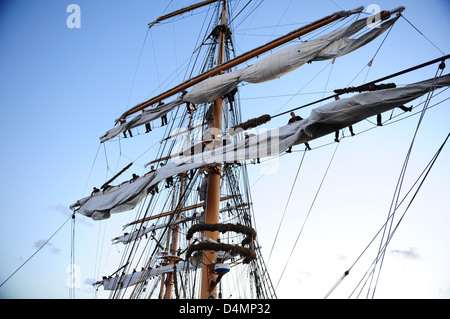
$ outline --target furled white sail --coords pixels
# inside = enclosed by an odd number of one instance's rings
[[[348,26],[337,30],[331,33],[310,41],[290,46],[274,53],[244,70],[240,76],[238,81],[257,83],[268,81],[275,79],[298,68],[308,62],[332,59],[349,53],[365,45],[383,33],[397,21],[398,17],[392,19],[384,22],[377,28],[368,28],[366,19],[360,19]],[[365,28],[371,30],[355,39],[348,38]]]
[[[212,102],[216,99],[223,96],[234,89],[239,84],[240,80],[240,76],[244,70],[239,70],[231,72],[225,73],[220,75],[211,77],[199,83],[186,94],[185,99],[190,102],[195,104],[208,103]]]
[[[427,93],[430,89],[450,86],[450,74],[441,77],[412,84],[399,88],[394,88],[357,94],[349,98],[344,98],[324,105],[312,110],[310,116],[306,119],[265,132],[242,140],[236,141],[215,149],[190,156],[174,158],[171,162],[160,168],[155,172],[149,173],[133,182],[126,182],[121,185],[112,187],[104,192],[100,192],[91,197],[86,197],[71,206],[72,209],[95,220],[109,218],[111,213],[117,213],[132,209],[146,196],[149,190],[167,177],[211,164],[239,161],[277,155],[291,146],[307,142],[376,115],[407,103]]]
[[[450,86],[450,74],[436,78],[408,85],[404,87],[387,89],[361,93],[349,98],[337,100],[312,110],[306,122],[298,132],[294,144],[299,144],[325,135],[363,120],[370,117],[406,104],[427,93],[432,89],[441,87]]]
[[[241,82],[259,83],[275,79],[298,68],[308,62],[332,59],[349,53],[365,45],[383,33],[397,21],[398,17],[394,17],[375,28],[368,27],[366,18],[358,20],[347,26],[313,40],[290,46],[275,52],[258,62],[244,69],[212,77],[202,82],[193,88],[186,96],[186,100],[197,104],[210,102],[219,97],[223,96],[234,88]],[[352,36],[363,29],[370,30],[355,39],[348,38]]]
[[[95,220],[99,220],[109,218],[111,213],[117,213],[133,209],[147,194],[147,193],[156,183],[152,184],[159,172],[154,172],[156,173],[148,174],[132,182],[125,182],[117,186],[113,186],[107,190],[96,193],[91,196],[85,197],[70,206],[71,209]]]
[[[113,138],[123,132],[130,129],[143,125],[161,117],[165,115],[176,107],[184,103],[181,97],[169,103],[158,106],[144,111],[133,118],[128,122],[126,122],[111,129],[100,138],[101,142],[104,142]]]
[[[158,229],[164,228],[168,226],[172,226],[189,221],[197,219],[199,219],[200,215],[195,215],[188,217],[184,217],[171,223],[170,224],[170,225],[167,224],[153,225],[149,227],[142,227],[130,233],[125,233],[124,235],[117,237],[112,240],[112,243],[115,244],[120,243],[127,244],[135,240],[147,235],[149,233],[154,231]]]
[[[201,263],[194,265],[188,262],[181,262],[174,265],[167,265],[156,268],[144,270],[145,271],[136,271],[130,274],[123,275],[119,275],[112,277],[108,278],[104,278],[99,284],[103,284],[104,290],[112,290],[124,288],[131,286],[144,281],[154,276],[158,276],[162,274],[173,273],[174,270],[179,271],[184,271],[200,267]]]
[[[115,244],[120,243],[127,244],[142,237],[147,235],[149,233],[154,231],[158,229],[164,228],[168,226],[172,226],[176,225],[190,221],[200,219],[200,217],[204,212],[197,214],[194,213],[191,217],[184,217],[168,224],[164,224],[154,225],[147,227],[142,226],[130,233],[125,233],[121,236],[113,238],[111,243]],[[221,209],[220,212],[224,212],[229,211],[236,209],[241,206],[236,206],[228,206]],[[124,227],[131,226],[129,225],[125,225]]]
[[[131,121],[115,127],[107,132],[104,136],[100,137],[101,142],[107,141],[124,131],[150,122],[161,117],[184,102],[188,102],[196,104],[209,103],[220,97],[224,96],[236,88],[240,82],[259,83],[276,79],[298,68],[308,62],[332,59],[349,53],[367,44],[383,33],[396,22],[399,17],[397,16],[380,24],[377,28],[367,24],[368,18],[359,19],[347,26],[313,40],[290,46],[275,52],[258,62],[244,69],[226,73],[209,78],[196,85],[184,96],[162,106],[158,106],[134,117]],[[364,33],[354,39],[350,37],[364,29]],[[401,11],[405,8],[400,8],[393,11]]]

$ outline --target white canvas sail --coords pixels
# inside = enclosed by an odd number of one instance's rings
[[[209,103],[220,97],[222,97],[237,87],[240,82],[259,83],[276,79],[300,67],[308,62],[332,59],[345,55],[369,43],[383,33],[396,22],[399,17],[395,17],[375,27],[368,25],[366,18],[358,20],[347,26],[310,41],[290,46],[275,52],[258,62],[244,69],[226,73],[206,79],[194,87],[184,96],[164,105],[146,111],[138,115],[128,122],[109,130],[104,136],[100,137],[101,143],[118,135],[125,130],[139,126],[161,117],[182,103],[189,102],[195,104]],[[364,29],[368,31],[354,39],[350,37]],[[399,8],[391,12],[401,11],[405,8]]]
[[[259,83],[275,79],[296,69],[308,62],[332,59],[349,53],[365,45],[383,33],[397,21],[398,17],[392,19],[384,22],[377,28],[369,28],[367,25],[367,19],[361,19],[356,21],[350,25],[313,40],[294,45],[278,51],[249,67],[240,75],[239,80],[243,82]],[[371,30],[355,39],[349,37],[364,29]]]
[[[71,209],[96,220],[109,218],[111,213],[117,213],[132,209],[145,197],[150,189],[168,177],[207,165],[217,163],[222,163],[266,157],[279,154],[291,146],[307,142],[376,115],[407,103],[427,93],[430,89],[450,86],[450,75],[446,75],[436,79],[432,79],[408,85],[404,87],[361,93],[349,98],[344,98],[313,109],[309,117],[303,120],[268,131],[212,150],[190,156],[174,158],[173,161],[153,172],[133,182],[126,182],[121,185],[113,187],[103,193],[101,192],[91,197],[86,197],[71,206]]]
[[[332,59],[349,53],[365,45],[383,33],[397,21],[398,17],[394,18],[384,22],[377,28],[369,28],[367,25],[367,19],[361,19],[356,21],[350,25],[318,38],[310,41],[290,46],[275,52],[255,64],[244,69],[209,78],[196,86],[185,96],[186,100],[197,104],[210,102],[219,97],[223,96],[232,90],[241,82],[259,83],[275,79],[298,68],[308,62]],[[369,31],[355,39],[348,38],[365,28]]]
[[[149,227],[145,227],[143,226],[137,229],[130,233],[125,233],[121,236],[115,238],[111,240],[113,244],[121,243],[125,244],[125,245],[142,237],[147,235],[147,234],[156,230],[164,228],[168,226],[172,226],[194,220],[198,220],[203,213],[204,215],[204,211],[198,214],[194,214],[189,217],[184,217],[169,224],[165,224],[153,225]],[[230,205],[220,210],[221,213],[233,210],[239,207],[234,205],[232,206]],[[131,226],[129,225],[125,225],[124,227]]]
[[[100,139],[101,142],[104,142],[113,138],[125,131],[148,123],[165,115],[176,107],[184,103],[183,98],[178,98],[169,103],[146,110],[140,114],[136,116],[129,121],[122,124],[111,129],[103,135]]]
[[[149,227],[143,227],[134,231],[131,233],[125,233],[124,235],[117,237],[112,240],[112,243],[115,244],[120,243],[127,244],[148,234],[149,233],[154,231],[160,229],[164,228],[168,226],[172,226],[189,221],[194,220],[199,218],[199,215],[192,215],[194,216],[181,218],[181,219],[168,224],[153,225]]]
[[[240,81],[240,77],[244,70],[239,70],[231,72],[209,78],[203,81],[197,85],[193,88],[186,94],[185,99],[190,102],[195,104],[208,103],[212,102],[216,99],[223,96],[234,89],[238,85]]]
[[[104,191],[101,191],[92,195],[81,199],[69,207],[73,210],[76,210],[80,213],[95,220],[99,220],[109,218],[111,213],[118,213],[132,209],[144,198],[151,187],[151,183],[155,178],[157,174],[149,174],[132,182],[125,182],[120,185],[114,186]]]
[[[450,86],[450,75],[446,75],[439,78],[419,82],[402,87],[368,92],[355,95],[349,98],[334,101],[312,110],[310,115],[307,119],[307,121],[297,134],[296,141],[292,144],[299,144],[325,135],[363,120],[370,117],[384,112],[412,101],[421,96],[429,92],[429,89]]]
[[[185,271],[191,269],[198,268],[201,264],[194,265],[188,262],[181,262],[174,265],[167,265],[156,268],[144,270],[145,271],[137,271],[130,274],[114,276],[109,278],[105,278],[98,284],[102,284],[105,290],[112,290],[124,288],[132,286],[138,283],[146,280],[151,277],[174,272],[174,270],[179,271]]]

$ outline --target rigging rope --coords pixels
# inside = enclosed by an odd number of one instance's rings
[[[363,251],[351,266],[339,279],[326,295],[324,298],[327,298],[337,287],[349,273],[362,256],[372,244],[378,235],[383,231],[382,239],[380,245],[377,256],[370,267],[373,268],[371,277],[372,281],[378,263],[381,258],[381,263],[379,267],[377,279],[376,278],[372,294],[373,299],[375,292],[381,269],[383,263],[386,250],[388,245],[399,225],[413,201],[440,153],[450,136],[450,134],[448,134],[445,140],[424,170],[420,175],[400,202],[399,201],[400,191],[403,181],[409,159],[416,136],[426,110],[429,108],[429,104],[437,82],[440,76],[440,74],[438,77],[439,69],[442,76],[443,68],[444,66],[441,64],[438,69],[435,76],[435,82],[431,88],[426,99],[424,106],[411,143],[404,162],[392,201],[388,216],[385,223],[375,235]],[[392,231],[392,226],[394,219],[395,212],[401,205],[406,198],[410,193],[426,170],[426,173],[412,198],[407,207]],[[389,230],[385,240],[383,243],[387,226],[390,221]],[[370,290],[370,286],[367,293],[369,294]],[[361,280],[358,285],[363,281]]]
[[[69,298],[71,298],[75,299],[75,295],[76,287],[77,284],[76,279],[79,275],[75,266],[75,213],[72,214],[71,233],[71,250],[70,271],[70,276],[69,278],[73,279],[70,281],[69,290]]]
[[[278,228],[269,256],[267,262],[267,264],[269,264],[274,247],[278,237],[282,222],[283,222],[286,211],[289,203],[299,174],[306,152],[303,152],[303,155],[298,168],[294,181],[292,185],[290,193],[281,219]]]
[[[446,59],[450,58],[450,55],[446,55],[441,57],[424,63],[404,70],[395,73],[366,83],[354,88],[355,90],[362,87],[366,86],[370,83],[377,83],[397,76],[414,71],[415,70],[428,66],[432,64],[440,62],[444,62]],[[289,113],[293,111],[307,107],[335,97],[340,94],[337,93],[330,96],[311,102],[290,110],[270,116],[273,118]],[[340,90],[334,90],[339,92]]]
[[[40,247],[20,266],[6,279],[0,284],[0,288],[1,287],[12,277],[29,261],[49,242],[62,228],[70,219],[72,219],[75,213],[72,213],[69,218],[54,232]]]
[[[368,76],[372,66],[374,60],[384,43],[392,29],[393,29],[394,25],[392,25],[388,30],[388,31],[382,41],[380,45],[376,51],[374,55],[367,65],[369,68],[367,72],[363,82],[366,82]]]
[[[231,24],[243,11],[253,0],[249,0],[239,12],[235,15],[234,15],[233,19],[230,20],[227,24],[227,26],[230,26]]]
[[[288,103],[297,95],[318,76],[326,69],[331,62],[327,64],[326,64],[324,68],[323,68],[307,83],[293,96],[275,111],[276,112],[278,112],[280,110]],[[321,99],[317,101],[310,103],[307,104],[297,108],[274,115],[271,117],[273,118],[286,114],[287,114],[295,110],[303,108],[307,106],[315,104],[322,101],[326,100],[335,96],[337,96],[337,94],[335,94],[335,95]]]
[[[403,213],[396,226],[389,237],[388,242],[392,239],[393,235],[398,228],[400,223],[403,219],[424,182],[430,171],[448,140],[450,136],[450,132],[444,141],[430,161],[416,180],[409,190],[405,195],[403,199],[397,207],[397,210],[403,202],[411,192],[418,182],[422,177],[422,179],[407,207]],[[362,252],[348,269],[335,284],[325,296],[324,299],[326,299],[338,286],[343,280],[350,272],[363,255],[386,226],[389,221],[386,221],[372,239]],[[385,251],[387,247],[387,242],[383,247],[383,251]],[[369,268],[373,267],[376,261],[376,258]],[[363,281],[361,280],[358,285]],[[368,270],[366,274],[370,271]],[[353,292],[357,289],[355,288]]]
[[[434,92],[435,86],[443,72],[445,66],[442,62],[436,71],[435,80],[429,92],[420,117],[417,125],[408,151],[402,168],[400,174],[394,194],[387,220],[391,219],[391,223],[390,223],[387,236],[390,237],[391,235],[392,224],[393,222],[396,209],[404,179],[410,156],[411,156],[412,150],[418,131],[423,119],[428,106],[431,100],[432,96]],[[372,299],[375,293],[381,270],[384,261],[385,253],[385,248],[382,252],[382,246],[385,234],[386,229],[385,227],[380,245],[376,265],[381,258],[381,261],[372,294]],[[387,246],[388,242],[386,241],[385,245]],[[441,74],[438,76],[439,72]]]
[[[322,93],[322,97],[324,96],[327,91],[326,92],[331,76],[332,72],[334,68],[334,63],[335,65],[336,58],[334,58],[331,62],[331,67],[330,72],[327,79],[325,86],[325,87]]]
[[[288,4],[283,13],[279,19],[279,20],[277,24],[273,30],[272,29],[272,33],[269,38],[266,42],[269,42],[272,38],[274,34],[276,29],[277,29],[279,24],[280,24],[289,8],[292,3],[292,0],[290,0],[289,4]]]
[[[438,50],[444,55],[446,54],[438,47],[428,38],[416,27],[402,14],[401,16],[406,20],[404,21],[406,21],[418,32],[430,43]]]
[[[105,158],[107,166],[107,169],[106,176],[109,170],[110,172],[110,169],[107,155],[106,148],[105,144],[103,142],[104,150]],[[106,177],[105,178],[106,180]]]
[[[137,73],[138,69],[141,59],[143,51],[146,41],[148,34],[150,28],[148,28],[146,32],[139,56],[137,64],[135,70],[131,86],[128,97],[127,104],[127,110],[128,108],[130,99]]]
[[[336,153],[340,143],[336,143],[336,147],[325,172],[321,182],[319,186],[309,210],[305,219],[292,249],[281,274],[277,284],[276,287],[277,288],[283,276],[291,257],[293,253],[307,221],[314,205],[328,172]]]
[[[93,169],[99,152],[101,145],[102,144],[99,144],[96,154],[89,173],[85,186],[82,197],[84,197],[85,193],[86,193],[86,189],[88,185]]]
[[[125,275],[126,267],[131,267],[131,260],[133,260],[133,257],[137,252],[139,245],[139,241],[135,240],[132,245],[126,245],[126,252],[123,253],[123,258],[121,262],[123,271],[117,280],[120,282],[122,275]],[[196,178],[197,176],[188,182],[186,186],[186,191],[183,192],[183,194],[179,200],[177,200],[178,204],[176,205],[175,210],[179,210],[185,202],[190,192],[187,191],[191,184],[195,183]],[[124,295],[128,287],[122,291],[120,286],[118,285],[111,291],[110,296],[112,298],[118,298],[122,295]],[[156,253],[160,248],[157,244],[151,253],[147,263],[147,267],[153,259],[157,254]],[[168,233],[168,226],[161,231],[162,232],[160,235],[161,241]],[[144,223],[140,223],[140,225],[132,229],[131,232],[135,230],[140,231],[144,227]],[[177,214],[172,214],[168,219],[168,225],[172,222],[176,215]],[[150,205],[147,205],[147,208],[145,212],[145,217],[150,211]],[[132,298],[134,294],[137,285],[129,297]],[[146,245],[148,245],[150,241],[146,241]],[[146,249],[143,249],[143,255]],[[138,261],[136,264],[139,264],[139,259]],[[145,206],[143,203],[142,208]]]
[[[252,15],[254,11],[256,11],[260,5],[264,2],[264,0],[260,0],[260,2],[256,4],[255,4],[253,8],[250,8],[250,12],[242,19],[236,27],[235,25],[235,29],[237,29],[246,19]],[[230,25],[233,20],[234,22],[234,19],[233,19],[226,25]],[[252,0],[250,0],[249,3],[246,4],[244,8],[249,4]],[[241,12],[237,13],[240,14]]]

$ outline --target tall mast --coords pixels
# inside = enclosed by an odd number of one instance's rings
[[[214,165],[216,166],[209,168],[207,202],[206,208],[205,223],[208,224],[217,224],[219,221],[219,215],[221,171],[221,165]],[[216,298],[217,296],[215,287],[211,292],[210,286],[211,280],[214,273],[213,264],[216,258],[216,251],[204,251],[203,254],[202,279],[201,290],[201,299],[212,297]],[[218,44],[217,65],[223,64],[225,59],[225,48],[227,4],[227,0],[223,0],[220,25],[219,30]],[[221,135],[222,129],[222,106],[223,102],[222,98],[217,98],[213,107],[213,125],[214,131]],[[209,238],[216,242],[218,239],[218,231],[205,231],[204,236]]]
[[[172,232],[172,244],[171,249],[168,250],[169,265],[174,265],[180,259],[176,255],[178,247],[179,225],[177,224]],[[173,272],[168,274],[165,294],[164,299],[171,299],[174,282],[174,278],[175,272]],[[179,198],[180,202],[183,197],[184,187],[185,175],[184,173],[181,177],[180,193]],[[178,212],[176,219],[177,222],[181,217],[181,212]]]

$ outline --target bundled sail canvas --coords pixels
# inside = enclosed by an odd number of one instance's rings
[[[176,158],[171,162],[154,172],[149,173],[133,182],[127,182],[90,197],[86,197],[71,206],[72,209],[95,220],[109,218],[111,214],[133,209],[147,194],[151,188],[168,177],[210,164],[230,162],[272,156],[279,154],[291,146],[303,143],[312,140],[353,124],[372,116],[395,108],[411,101],[427,93],[432,89],[446,86],[450,86],[450,75],[446,75],[439,78],[427,80],[402,87],[362,93],[353,96],[329,103],[312,110],[309,117],[301,121],[296,122],[291,125],[286,125],[255,136],[228,144],[212,150],[190,156]]]
[[[122,275],[108,278],[104,278],[101,282],[105,290],[112,290],[129,287],[146,280],[149,278],[163,274],[169,273],[173,273],[175,268],[178,271],[184,271],[197,268],[202,264],[194,265],[187,262],[183,262],[175,265],[167,265],[152,269],[148,269],[143,271],[137,271],[130,274]]]
[[[109,218],[111,213],[117,213],[133,209],[147,194],[150,189],[151,182],[154,180],[157,174],[149,174],[132,182],[125,182],[120,185],[112,187],[104,191],[100,191],[92,196],[81,199],[70,207],[73,211],[79,209],[80,213],[95,220],[99,220]]]
[[[395,17],[382,23],[377,28],[370,28],[367,24],[367,18],[360,19],[347,26],[313,40],[290,46],[275,52],[258,62],[244,69],[226,73],[206,79],[194,87],[184,96],[162,106],[151,109],[135,117],[129,122],[110,130],[100,138],[101,142],[107,141],[124,131],[150,122],[161,117],[182,103],[188,102],[196,104],[209,103],[220,97],[224,96],[236,88],[240,82],[259,83],[276,79],[296,69],[309,62],[332,59],[349,53],[369,43],[383,33],[397,21],[399,17]],[[364,29],[370,30],[354,39],[350,37]]]
[[[405,86],[406,87],[380,90],[358,94],[350,98],[337,100],[312,110],[306,122],[302,127],[297,134],[297,138],[294,144],[299,144],[325,135],[363,120],[370,117],[395,108],[412,101],[421,96],[428,93],[431,89],[450,86],[450,75],[446,75],[439,78],[435,78]]]
[[[223,96],[234,88],[241,82],[259,83],[272,80],[280,77],[298,68],[308,62],[332,59],[349,53],[365,45],[383,33],[397,21],[398,17],[384,22],[377,28],[368,28],[366,18],[358,20],[346,27],[337,30],[331,33],[310,41],[290,46],[286,48],[279,50],[251,66],[245,69],[232,72],[210,78],[204,81],[195,87],[186,95],[185,99],[193,103],[197,104],[210,102],[219,97]],[[355,39],[348,38],[366,27],[369,31]]]
[[[123,132],[130,129],[143,125],[161,117],[165,115],[176,107],[185,102],[180,98],[178,98],[173,101],[169,103],[147,110],[140,114],[136,116],[131,120],[121,125],[117,126],[110,130],[101,137],[100,138],[101,142],[104,142],[113,138]]]
[[[243,72],[243,70],[239,70],[231,72],[225,73],[221,75],[212,77],[203,81],[196,86],[186,94],[185,99],[190,102],[195,104],[208,103],[212,102],[219,97],[223,96],[234,89],[238,85],[240,80],[240,76]]]
[[[366,19],[360,19],[348,26],[335,31],[331,33],[313,40],[288,47],[278,51],[244,70],[239,79],[241,81],[256,83],[268,81],[275,79],[298,68],[308,62],[332,59],[349,53],[368,43],[377,37],[389,28],[397,21],[397,17],[383,23],[379,28],[375,28],[363,35],[355,39],[348,38],[364,28],[368,28]]]

